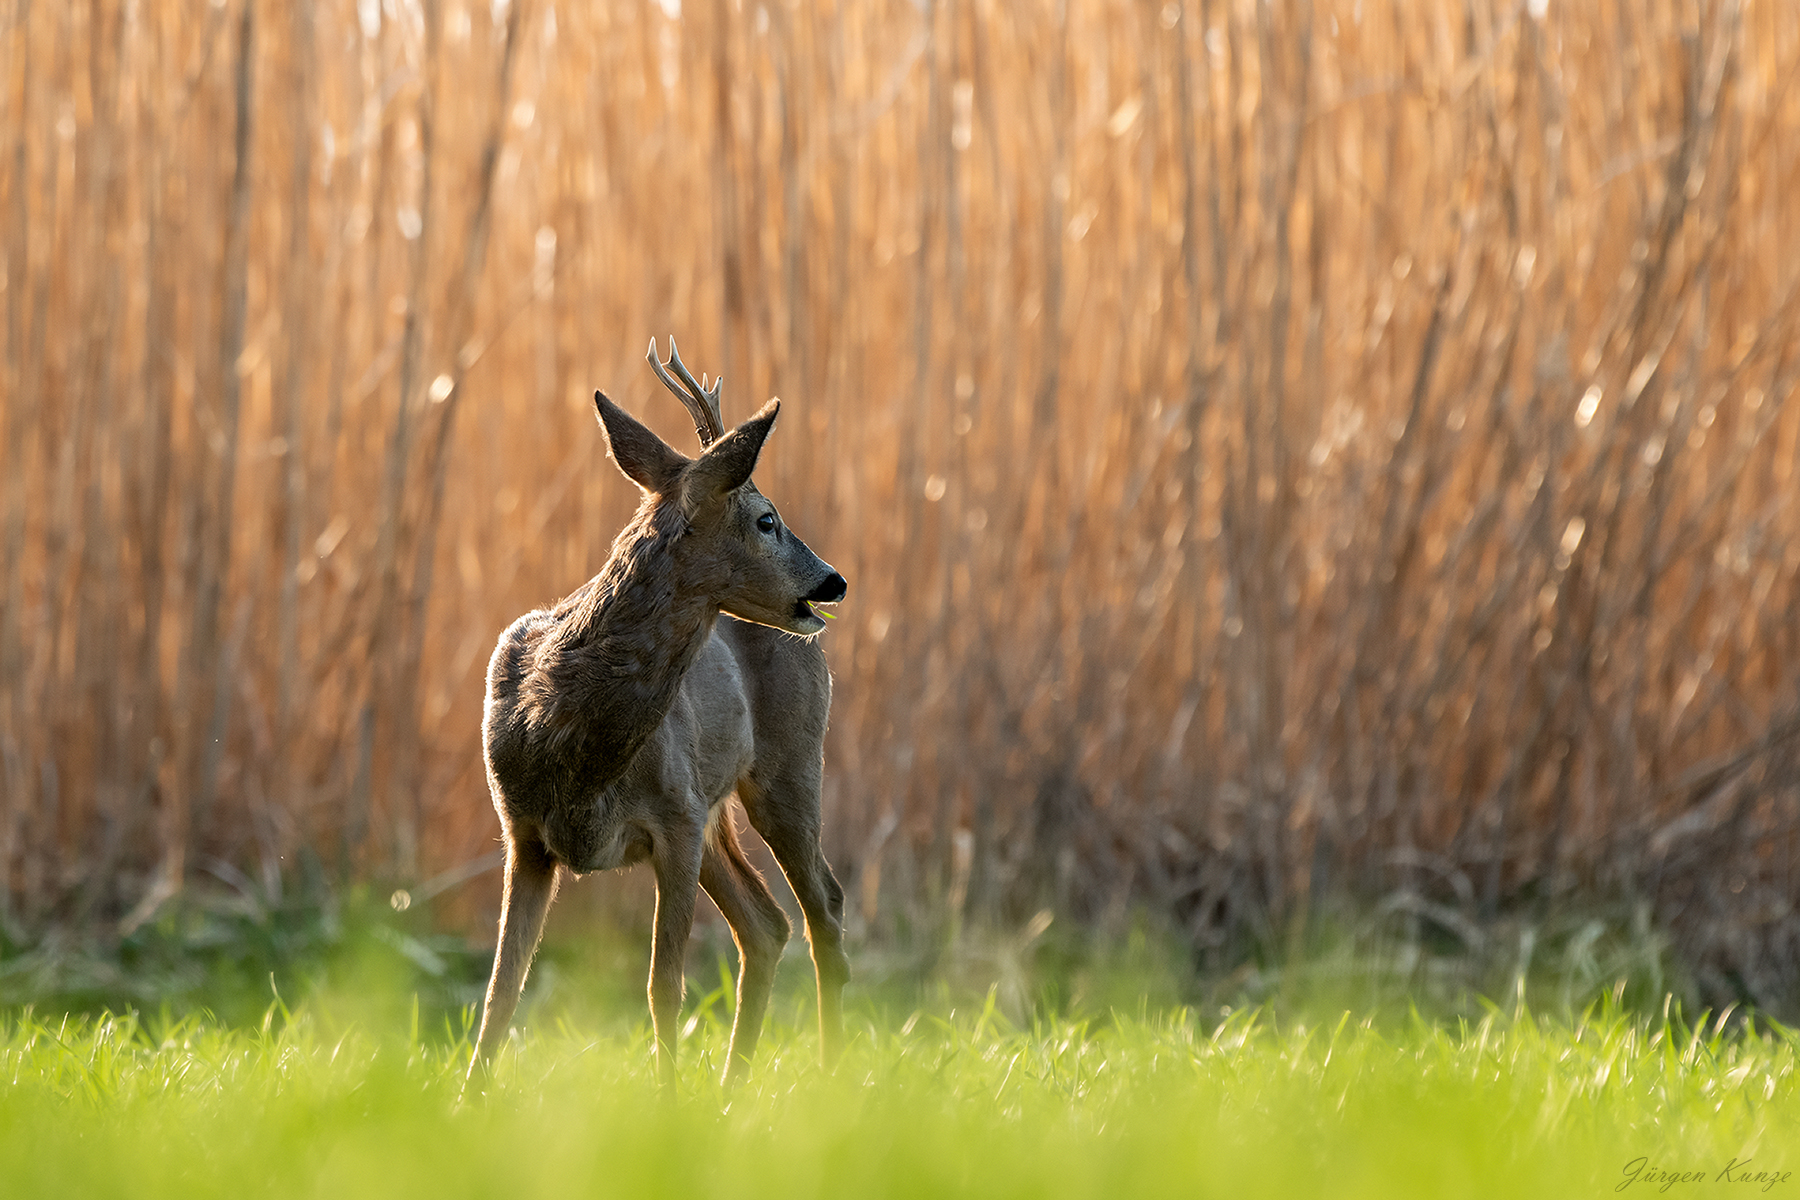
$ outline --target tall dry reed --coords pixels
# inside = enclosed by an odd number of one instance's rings
[[[0,403],[0,920],[19,938],[68,921],[133,928],[206,871],[275,894],[308,853],[338,876],[439,880],[492,845],[477,733],[484,661],[500,628],[594,573],[634,497],[603,459],[588,396],[602,385],[678,441],[686,426],[640,360],[649,336],[673,330],[740,416],[774,392],[791,401],[760,478],[852,585],[827,642],[838,682],[826,796],[829,839],[865,931],[1022,922],[1040,911],[1107,926],[1142,905],[1180,928],[1209,962],[1288,943],[1343,902],[1476,946],[1502,921],[1622,904],[1671,934],[1702,977],[1770,1003],[1800,987],[1800,686],[1797,321],[1800,310],[1800,13],[1778,0],[977,2],[556,4],[548,0],[230,0],[224,3],[8,0],[0,46],[5,345]]]

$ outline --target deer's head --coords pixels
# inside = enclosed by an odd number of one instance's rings
[[[667,367],[658,360],[654,340],[648,355],[660,378],[677,394],[694,418],[703,449],[698,459],[684,456],[598,391],[594,398],[614,461],[654,506],[675,505],[686,528],[675,551],[711,583],[711,600],[727,614],[796,634],[813,635],[826,626],[812,604],[839,602],[846,594],[847,582],[786,526],[775,507],[751,482],[751,475],[781,406],[775,399],[735,429],[725,434],[717,407],[721,380],[704,389],[680,362],[671,339],[671,360]],[[666,369],[673,366],[680,383]]]

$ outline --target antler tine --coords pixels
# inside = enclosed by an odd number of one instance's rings
[[[670,361],[666,364],[660,361],[654,338],[650,342],[647,357],[658,377],[682,402],[693,420],[702,448],[709,446],[724,433],[719,405],[719,387],[717,383],[710,392],[700,386],[680,359],[674,338],[670,337]]]
[[[724,432],[720,402],[720,389],[722,385],[722,377],[714,381],[710,390],[696,381],[693,375],[680,358],[674,338],[670,335],[670,365],[679,377],[696,396],[704,398],[714,429],[714,437],[721,436]]]

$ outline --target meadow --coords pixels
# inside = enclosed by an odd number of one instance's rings
[[[13,1009],[0,1019],[0,1154],[8,1196],[359,1196],[536,1195],[798,1197],[1406,1196],[1789,1195],[1800,1183],[1800,1036],[1756,1018],[1630,1014],[1607,1002],[1552,1020],[1515,1005],[1449,1024],[1410,1014],[1280,1019],[1270,1009],[1113,1011],[1011,1024],[993,1003],[852,1014],[852,1044],[834,1075],[819,1072],[807,1005],[780,1004],[757,1071],[737,1094],[723,1095],[716,1080],[729,1023],[723,991],[692,997],[677,1094],[657,1092],[644,1021],[579,1028],[544,1011],[509,1044],[484,1092],[460,1095],[471,1035],[467,1021],[421,1022],[416,1007],[375,1018],[345,996],[270,1006],[259,1026],[132,1013],[69,1018]]]
[[[1785,0],[1056,0],[644,0],[12,1],[0,15],[0,1191],[8,1195],[718,1194],[745,1195],[1572,1195],[1793,1190],[1741,1174],[1800,1169],[1792,1019],[1800,1012],[1800,362],[1800,56],[1800,9]],[[724,375],[727,419],[785,400],[758,483],[851,587],[824,644],[837,682],[823,800],[827,850],[847,888],[854,1042],[835,1075],[819,1073],[796,949],[751,1083],[729,1098],[715,1084],[730,1002],[711,916],[695,941],[679,1094],[655,1091],[642,1006],[646,876],[567,889],[517,1035],[484,1096],[457,1099],[499,894],[478,735],[483,662],[502,627],[592,576],[637,498],[604,460],[590,398],[602,386],[685,449],[688,430],[641,360],[647,340],[674,332],[694,370]]]

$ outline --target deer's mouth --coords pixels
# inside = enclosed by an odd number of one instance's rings
[[[834,571],[808,594],[796,600],[792,613],[794,619],[810,629],[823,628],[824,622],[820,614],[811,606],[815,603],[834,604],[842,600],[847,593],[847,586],[843,577]]]
[[[824,615],[814,608],[812,602],[802,599],[795,602],[790,617],[789,630],[809,637],[823,630],[827,624]]]
[[[822,631],[827,624],[807,600],[802,599],[796,601],[779,622],[768,622],[787,632],[805,637],[810,637]]]

